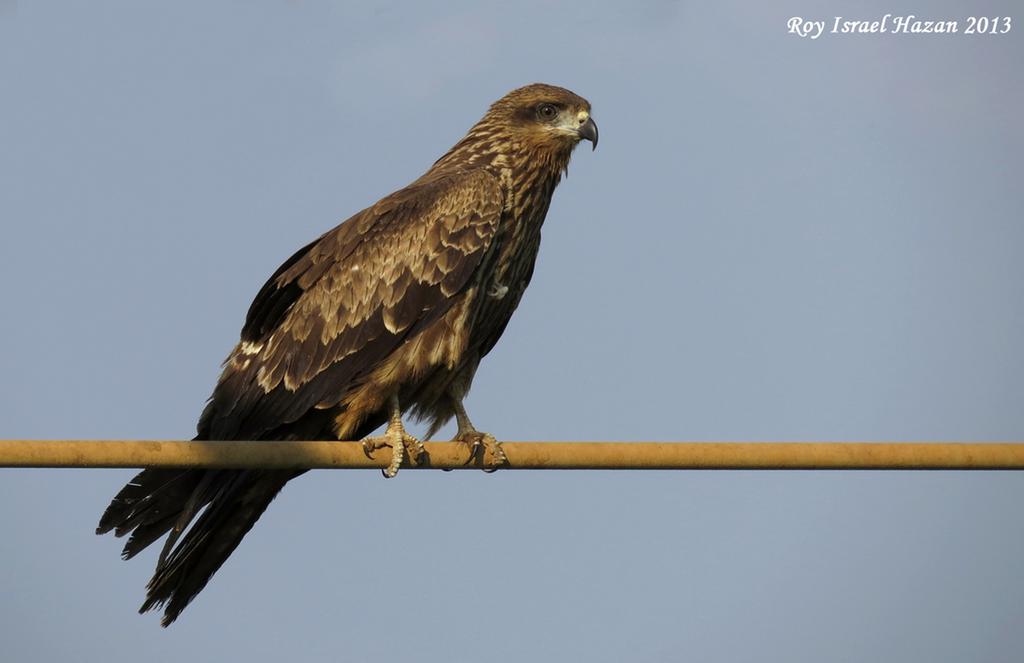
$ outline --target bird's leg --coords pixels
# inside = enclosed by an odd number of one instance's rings
[[[469,456],[466,461],[466,465],[478,459],[482,464],[486,464],[486,459],[489,452],[493,462],[485,467],[485,471],[492,472],[496,470],[501,466],[508,463],[508,459],[500,444],[492,434],[479,432],[471,422],[460,398],[452,394],[452,401],[457,422],[458,429],[453,441],[459,442],[469,447]]]
[[[415,465],[427,452],[421,441],[405,431],[401,418],[401,411],[397,395],[389,397],[389,423],[383,435],[376,437],[370,437],[363,440],[364,453],[371,458],[374,450],[387,447],[392,449],[392,459],[390,465],[382,472],[387,479],[396,476],[407,452],[411,460]]]

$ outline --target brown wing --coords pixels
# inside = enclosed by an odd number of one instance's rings
[[[227,360],[225,369],[198,426],[201,439],[257,439],[278,427],[296,421],[311,409],[335,406],[352,382],[372,369],[405,340],[446,312],[457,294],[470,286],[495,236],[502,209],[501,189],[494,177],[480,170],[442,178],[421,180],[366,209],[296,253],[277,270],[252,303],[239,343]]]

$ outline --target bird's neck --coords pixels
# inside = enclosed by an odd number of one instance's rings
[[[540,148],[529,146],[509,150],[506,157],[497,159],[493,167],[501,169],[502,180],[510,197],[508,202],[515,218],[538,225],[542,222],[554,190],[560,181],[567,168],[572,149],[571,144],[562,149]]]
[[[492,126],[481,122],[434,164],[433,170],[453,168],[462,169],[473,169],[482,167],[497,171],[508,169],[518,172],[527,171],[543,171],[545,177],[558,179],[566,170],[574,145],[568,142],[544,143],[525,141],[512,134],[494,130]]]

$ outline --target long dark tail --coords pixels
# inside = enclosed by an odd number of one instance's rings
[[[158,561],[155,572],[147,587],[147,597],[139,612],[165,606],[162,626],[168,626],[203,588],[241,541],[286,482],[302,472],[294,471],[145,469],[120,491],[103,514],[96,532],[101,535],[114,529],[116,537],[131,533],[121,555],[127,560],[165,534],[169,534]]]
[[[287,482],[305,472],[300,470],[184,470],[152,468],[137,474],[115,497],[102,516],[96,531],[101,535],[113,530],[118,537],[131,533],[122,553],[123,559],[129,559],[167,533],[166,540],[140,612],[164,606],[163,627],[171,624],[218,570]],[[336,410],[316,409],[297,421],[267,432],[260,439],[289,440],[331,439]],[[354,430],[355,440],[364,437],[387,420],[384,413],[372,413]],[[208,438],[208,409],[200,420],[198,440]]]

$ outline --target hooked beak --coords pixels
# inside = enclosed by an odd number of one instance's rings
[[[596,124],[591,117],[587,117],[586,121],[576,130],[581,138],[592,142],[592,150],[596,149],[598,142],[598,129]]]

